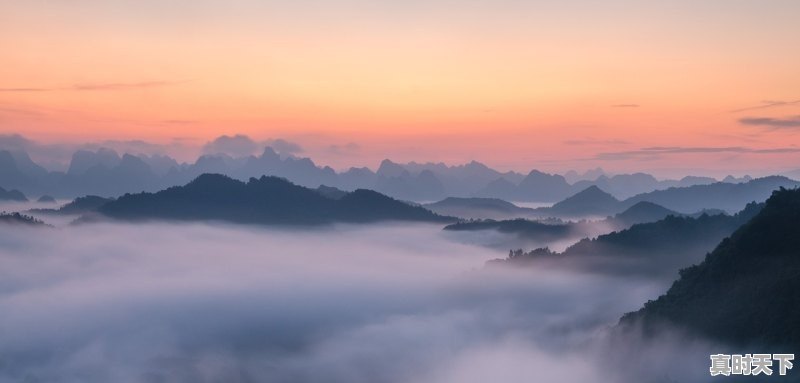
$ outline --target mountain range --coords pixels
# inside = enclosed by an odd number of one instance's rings
[[[646,173],[608,175],[599,169],[584,175],[597,177],[589,180],[570,172],[570,182],[562,175],[545,173],[535,170],[525,174],[514,172],[501,172],[475,161],[463,165],[449,166],[442,163],[397,163],[387,160],[382,161],[376,171],[364,167],[338,172],[329,167],[316,165],[311,159],[280,155],[269,146],[258,156],[233,157],[223,154],[208,154],[200,156],[194,163],[182,163],[163,155],[138,155],[127,153],[121,155],[111,149],[81,150],[74,153],[67,171],[50,171],[32,161],[26,152],[19,150],[0,150],[0,187],[18,190],[28,195],[50,195],[60,198],[72,198],[84,195],[114,197],[127,193],[146,191],[156,191],[172,186],[182,185],[205,173],[219,173],[243,181],[264,175],[283,177],[298,185],[314,188],[324,185],[348,191],[359,189],[371,189],[398,199],[413,201],[434,201],[449,197],[477,197],[496,198],[512,201],[554,202],[594,185],[621,199],[638,194],[668,188],[714,183],[714,178],[686,177],[680,180],[659,180]],[[730,183],[748,182],[749,178],[728,177],[723,181]]]
[[[662,218],[669,214],[678,215],[699,215],[703,213],[714,215],[721,213],[733,213],[742,209],[750,202],[764,202],[774,189],[799,187],[800,183],[782,176],[770,176],[736,184],[720,182],[711,184],[672,188],[640,194],[621,201],[594,184],[548,207],[532,208],[520,207],[504,200],[485,198],[449,198],[433,203],[422,205],[434,212],[471,219],[493,219],[502,220],[519,218],[538,219],[553,217],[563,219],[601,218],[626,213],[616,218],[618,224],[648,222],[649,216]]]
[[[696,262],[722,240],[759,213],[763,207],[764,203],[750,203],[740,212],[732,216],[724,214],[713,215],[703,214],[695,217],[669,215],[662,219],[654,222],[634,224],[628,228],[601,235],[594,239],[586,238],[570,246],[561,253],[555,253],[545,249],[539,249],[526,253],[521,250],[512,251],[507,259],[493,262],[493,264],[518,265],[536,262],[566,266],[598,271],[617,273],[643,273],[670,277],[681,268]]]
[[[438,215],[423,208],[405,203],[371,190],[360,189],[332,197],[326,193],[294,184],[282,178],[262,176],[243,182],[220,174],[203,174],[183,186],[177,186],[153,193],[147,192],[127,194],[99,206],[95,211],[106,218],[130,221],[153,220],[196,221],[220,221],[247,224],[308,225],[336,223],[361,223],[381,221],[453,222],[454,218]]]

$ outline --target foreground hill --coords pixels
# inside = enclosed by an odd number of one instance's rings
[[[216,220],[240,223],[275,224],[319,224],[339,222],[369,222],[387,220],[438,222],[452,222],[452,218],[440,216],[423,208],[407,204],[373,191],[360,189],[346,194],[337,199],[326,197],[315,190],[296,185],[277,177],[252,178],[246,183],[219,174],[203,174],[184,186],[178,186],[154,193],[127,194],[100,207],[97,211],[105,216],[117,219],[130,220],[164,219],[169,220]]]
[[[712,338],[740,345],[753,344],[769,344],[790,346],[794,351],[800,347],[800,249],[800,190],[783,189],[773,193],[760,213],[717,246],[700,264],[682,270],[679,278],[664,295],[645,304],[641,310],[627,314],[621,320],[622,327],[639,324],[647,331],[657,331],[660,324],[668,324],[695,331]]]

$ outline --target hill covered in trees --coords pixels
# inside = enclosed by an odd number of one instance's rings
[[[681,270],[679,278],[665,294],[654,301],[647,302],[641,310],[625,315],[620,322],[623,329],[638,324],[647,332],[657,331],[665,324],[697,332],[711,338],[739,345],[782,345],[796,351],[800,346],[800,247],[800,190],[782,189],[773,193],[762,210],[728,238],[724,239],[700,264]]]
[[[28,215],[21,214],[17,212],[10,213],[4,212],[0,212],[0,224],[7,225],[34,226],[48,226],[47,224],[40,220]]]
[[[147,220],[156,219],[186,221],[205,220],[215,220],[239,223],[304,225],[343,222],[357,223],[390,220],[432,222],[451,222],[453,218],[441,216],[417,206],[413,206],[373,191],[361,189],[342,195],[337,199],[326,196],[315,190],[296,185],[282,178],[270,177],[252,178],[246,183],[219,174],[203,174],[184,186],[176,186],[154,193],[127,194],[100,207],[97,211],[105,216],[122,220]]]
[[[501,260],[492,264],[522,265],[540,261],[550,264],[560,264],[613,273],[641,273],[665,275],[672,275],[679,269],[698,261],[700,257],[758,213],[764,204],[750,203],[745,209],[733,216],[721,214],[712,216],[704,214],[697,217],[679,216],[671,215],[656,222],[636,224],[626,229],[601,235],[594,239],[586,238],[569,247],[562,254],[538,249],[530,252],[512,251],[507,259]]]

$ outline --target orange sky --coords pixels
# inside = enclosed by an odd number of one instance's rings
[[[366,1],[348,0],[275,2],[248,0],[214,1],[0,1],[0,134],[16,133],[43,143],[139,139],[161,144],[179,142],[194,149],[221,134],[245,134],[257,140],[282,138],[301,144],[305,155],[338,168],[354,165],[376,166],[380,158],[458,163],[476,159],[502,169],[562,171],[602,166],[613,171],[651,170],[663,172],[752,173],[800,168],[800,51],[799,2],[734,0],[651,2],[569,0],[556,2],[495,0]],[[666,150],[641,150],[653,147],[671,147]]]

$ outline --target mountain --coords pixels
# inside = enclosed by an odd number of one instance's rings
[[[111,149],[101,148],[94,152],[87,150],[79,150],[74,153],[67,171],[67,175],[75,176],[82,175],[88,172],[90,169],[100,167],[110,169],[118,165],[121,159],[118,153]]]
[[[738,345],[757,345],[786,346],[793,351],[800,348],[800,279],[800,219],[800,190],[781,189],[773,193],[761,211],[747,223],[723,241],[697,265],[681,270],[679,278],[666,293],[654,301],[647,302],[641,310],[625,315],[620,322],[623,327],[640,326],[651,333],[659,330],[662,323],[696,332],[708,337]]]
[[[608,220],[612,222],[618,227],[629,227],[636,224],[659,221],[671,215],[676,216],[680,216],[681,214],[654,203],[646,201],[642,201],[635,204],[624,211],[615,215]],[[709,215],[719,215],[717,214],[706,214]]]
[[[574,170],[571,170],[565,173],[564,176],[568,183],[574,184],[580,181],[589,181],[594,180],[602,176],[606,176],[605,172],[602,168],[598,167],[598,168],[588,170],[581,174]]]
[[[461,231],[494,230],[502,233],[513,234],[523,238],[544,241],[551,241],[560,240],[575,235],[575,228],[573,225],[564,223],[555,223],[553,224],[521,219],[498,221],[490,220],[459,222],[446,226],[443,230],[456,232]]]
[[[317,193],[327,198],[332,199],[339,200],[349,193],[335,187],[331,187],[324,185],[322,185],[315,189]]]
[[[793,188],[800,186],[800,182],[794,181],[782,176],[771,176],[767,177],[754,179],[748,182],[735,184],[719,182],[706,185],[697,185],[686,187],[676,187],[637,195],[624,201],[626,205],[630,206],[641,201],[648,201],[682,213],[690,213],[705,209],[719,209],[730,212],[738,211],[750,201],[764,201],[769,197],[772,191],[782,187],[787,188]]]
[[[58,176],[52,175],[43,168],[33,162],[25,152],[16,150],[0,150],[0,186],[9,189],[13,189],[32,194],[39,194]]]
[[[538,212],[561,217],[604,216],[619,212],[622,208],[620,201],[596,186],[591,186],[559,202],[548,208],[542,208],[536,209]]]
[[[532,215],[534,209],[519,207],[504,200],[493,198],[477,198],[449,197],[440,201],[423,205],[426,208],[439,214],[471,219],[504,219],[525,217]]]
[[[54,197],[47,195],[41,195],[37,200],[38,203],[56,203],[56,201]]]
[[[11,213],[2,212],[0,215],[0,224],[7,225],[32,226],[49,226],[42,221],[30,216],[21,214],[17,212]]]
[[[507,179],[499,178],[490,182],[484,187],[474,194],[475,197],[486,198],[493,198],[511,201],[520,201],[520,197],[517,189],[517,185]]]
[[[572,192],[572,187],[562,175],[544,173],[533,169],[519,184],[517,193],[521,201],[553,202],[561,199]]]
[[[664,187],[656,178],[649,174],[643,173],[634,173],[632,174],[622,174],[611,176],[602,175],[593,181],[583,181],[577,182],[572,186],[576,189],[580,190],[593,185],[598,187],[607,192],[621,198],[626,198],[638,194],[658,189]]]
[[[215,220],[239,223],[303,225],[308,224],[323,224],[339,222],[369,222],[389,220],[432,222],[448,222],[454,219],[437,215],[423,208],[410,205],[373,191],[360,189],[336,199],[327,198],[315,190],[296,185],[284,179],[273,177],[252,178],[246,183],[219,174],[203,174],[186,185],[173,187],[154,193],[127,194],[100,207],[99,212],[108,217],[123,220],[140,220],[159,219],[189,221],[194,220]]]
[[[723,215],[692,217],[669,216],[659,221],[634,225],[627,229],[600,235],[594,239],[585,238],[569,247],[562,253],[553,253],[554,257],[542,257],[536,251],[529,256],[524,255],[508,259],[506,263],[515,264],[522,262],[543,260],[561,262],[565,265],[612,273],[640,273],[667,276],[671,277],[678,269],[697,261],[699,256],[712,249],[721,240],[729,235],[759,212],[763,204],[752,203],[734,216]]]
[[[163,180],[155,174],[147,163],[140,157],[128,154],[118,157],[116,152],[101,149],[95,153],[87,151],[80,151],[75,153],[72,163],[77,165],[71,165],[67,173],[59,182],[57,187],[59,194],[68,196],[94,194],[106,197],[113,197],[127,192],[150,191],[157,190],[162,186]]]
[[[27,197],[21,192],[17,190],[7,190],[1,187],[0,188],[0,201],[14,201],[23,202],[28,201]]]
[[[111,149],[81,150],[74,152],[67,172],[48,171],[32,161],[23,150],[0,150],[0,186],[32,195],[48,194],[58,198],[70,198],[90,194],[112,198],[125,193],[145,191],[154,192],[172,186],[184,185],[204,173],[219,173],[243,181],[264,175],[285,178],[300,186],[314,188],[325,185],[348,191],[359,189],[371,189],[398,199],[421,202],[442,200],[447,197],[477,197],[529,202],[556,202],[594,185],[619,199],[672,187],[679,187],[715,182],[712,178],[687,176],[680,180],[658,180],[646,173],[607,175],[599,168],[581,175],[570,171],[567,177],[534,170],[525,175],[513,171],[501,172],[475,161],[460,165],[449,166],[443,163],[395,163],[388,159],[381,162],[376,173],[367,168],[353,168],[338,173],[328,166],[320,166],[308,158],[280,155],[270,147],[265,147],[262,154],[234,157],[224,154],[204,154],[193,163],[179,163],[174,159],[164,155],[146,155],[117,152]],[[730,177],[725,180],[740,183],[744,180]],[[691,211],[700,210],[695,206]]]
[[[98,196],[88,195],[90,196],[79,197],[57,209],[32,209],[29,211],[33,213],[48,214],[73,215],[84,214],[97,211],[100,207],[113,200],[112,198],[106,198]]]

